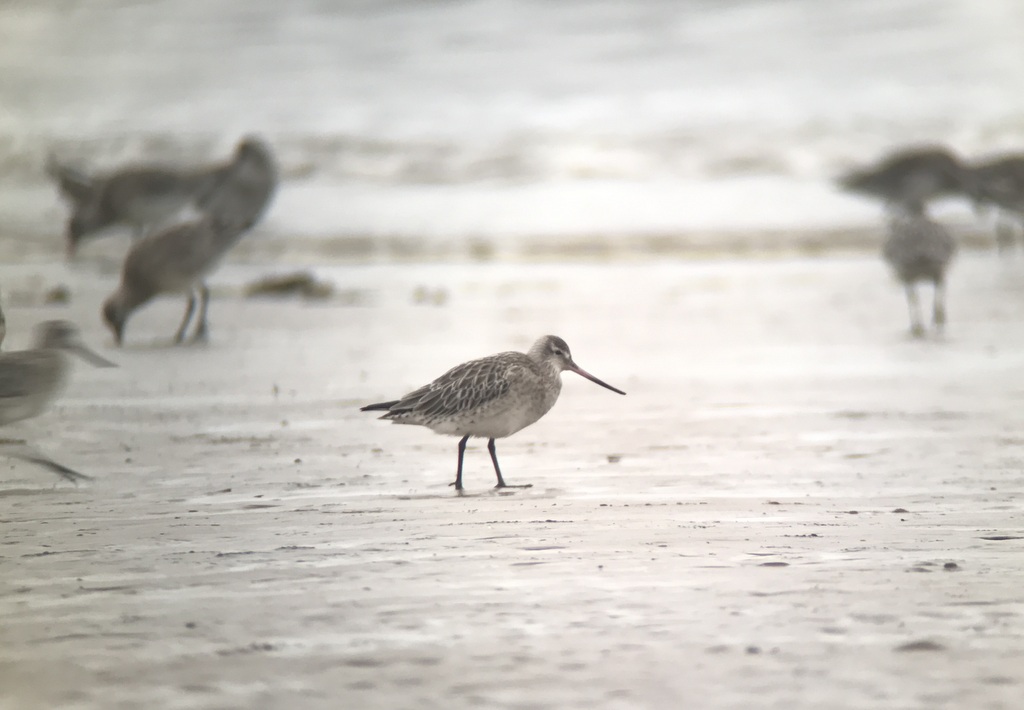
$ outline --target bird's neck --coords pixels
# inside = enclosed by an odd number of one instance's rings
[[[545,378],[552,380],[560,389],[561,383],[561,376],[562,370],[549,360],[544,360],[539,363],[539,367]]]

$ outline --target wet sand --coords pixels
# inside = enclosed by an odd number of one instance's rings
[[[992,254],[964,254],[951,275],[947,336],[909,340],[903,296],[877,258],[569,265],[341,266],[315,269],[339,290],[327,301],[242,299],[241,286],[270,269],[229,265],[216,276],[209,345],[169,348],[183,304],[162,300],[130,321],[125,350],[115,351],[97,316],[115,277],[49,263],[0,268],[8,325],[7,349],[25,346],[32,323],[67,316],[83,326],[85,340],[121,365],[116,371],[79,366],[64,398],[45,416],[4,430],[97,479],[76,489],[24,463],[0,460],[0,708],[771,708],[1015,708],[1024,692],[1024,384],[1024,258],[1000,263]],[[546,331],[565,337],[580,365],[629,393],[622,398],[566,373],[561,401],[542,422],[497,445],[506,480],[534,486],[497,495],[486,449],[477,442],[467,451],[466,497],[452,495],[456,441],[419,428],[391,426],[357,410],[360,404],[402,394],[461,361],[504,349],[522,349]],[[73,292],[68,306],[41,306],[37,294],[61,282]]]

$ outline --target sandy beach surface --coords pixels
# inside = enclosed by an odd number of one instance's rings
[[[106,371],[80,363],[63,398],[45,415],[3,430],[96,479],[77,488],[21,461],[0,459],[0,709],[243,708],[1020,708],[1024,690],[1024,259],[965,252],[951,272],[948,334],[916,341],[907,337],[904,297],[877,257],[638,263],[322,266],[314,271],[337,288],[327,300],[242,298],[248,280],[287,268],[229,264],[216,275],[208,345],[170,347],[183,303],[165,299],[138,313],[128,326],[128,346],[116,351],[97,314],[116,277],[90,266],[43,262],[0,267],[10,350],[27,346],[33,324],[52,317],[74,319],[89,343],[120,366]],[[482,441],[467,450],[464,497],[452,495],[457,441],[419,428],[392,426],[358,410],[359,405],[400,395],[465,360],[507,349],[523,349],[544,332],[564,336],[581,366],[629,393],[623,398],[566,373],[561,400],[542,421],[497,445],[506,480],[534,487],[498,493]],[[41,295],[59,283],[71,289],[69,305],[43,305]]]

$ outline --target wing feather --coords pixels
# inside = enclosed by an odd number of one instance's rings
[[[521,360],[529,360],[521,353],[509,352],[464,363],[453,368],[430,383],[404,396],[390,410],[384,418],[401,419],[411,415],[429,420],[450,417],[481,407],[507,393],[512,385],[511,370],[523,367]]]

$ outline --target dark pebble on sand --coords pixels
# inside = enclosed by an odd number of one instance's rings
[[[316,279],[313,274],[307,271],[300,271],[287,274],[266,276],[246,285],[244,292],[246,297],[273,296],[300,296],[307,299],[326,299],[333,295],[334,291],[333,285],[327,282]]]
[[[935,651],[945,650],[945,646],[930,640],[921,640],[908,643],[899,646],[894,649],[898,652]]]

